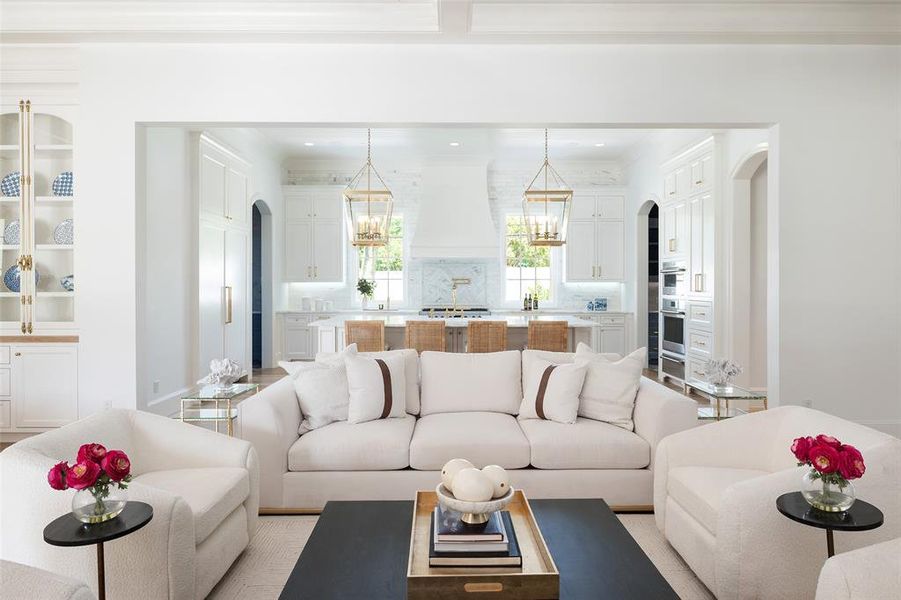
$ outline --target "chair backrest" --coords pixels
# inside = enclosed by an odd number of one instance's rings
[[[406,323],[405,332],[405,347],[408,349],[414,349],[420,353],[424,351],[433,351],[444,352],[446,348],[446,339],[445,328],[446,324],[444,320],[431,320],[427,321],[411,321]]]
[[[474,353],[485,353],[506,351],[507,347],[507,323],[502,321],[469,320],[467,330],[467,352]]]
[[[527,348],[533,350],[540,350],[558,352],[566,352],[568,349],[568,323],[564,321],[533,321],[529,321],[528,330],[528,337]]]
[[[357,321],[351,320],[345,322],[345,344],[349,345],[356,342],[358,352],[381,352],[385,350],[385,321],[381,320],[363,321]]]

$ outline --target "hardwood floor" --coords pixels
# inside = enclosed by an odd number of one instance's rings
[[[253,369],[252,374],[252,382],[259,384],[262,389],[274,383],[285,376],[288,373],[280,367],[273,367],[275,368],[259,369]]]

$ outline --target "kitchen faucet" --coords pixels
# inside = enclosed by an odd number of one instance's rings
[[[451,293],[452,305],[452,312],[457,312],[457,290],[459,285],[467,285],[471,284],[471,280],[468,278],[453,278],[452,281]]]

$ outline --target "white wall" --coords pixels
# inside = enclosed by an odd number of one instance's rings
[[[763,162],[751,179],[750,184],[750,307],[749,313],[750,354],[748,382],[753,388],[766,389],[767,381],[767,232],[767,163]]]
[[[76,149],[81,191],[80,236],[104,242],[82,246],[79,273],[82,337],[80,376],[84,413],[101,408],[107,400],[118,406],[135,406],[135,122],[435,123],[687,125],[697,127],[774,123],[770,159],[770,216],[778,222],[778,299],[774,302],[779,373],[772,399],[785,404],[809,402],[815,407],[895,431],[901,419],[899,358],[899,238],[901,233],[899,155],[901,91],[898,48],[839,46],[592,46],[328,45],[223,45],[85,45],[81,50],[79,143]],[[346,92],[349,68],[356,87],[387,90],[364,98]],[[835,294],[834,274],[841,273],[851,294]],[[536,74],[541,74],[547,86],[535,86]],[[851,315],[836,323],[836,314]]]
[[[196,314],[197,299],[191,282],[196,277],[197,259],[197,200],[193,195],[190,153],[196,151],[191,142],[191,133],[200,127],[139,127],[137,143],[138,153],[147,169],[140,178],[137,199],[137,278],[137,407],[162,414],[173,414],[177,407],[177,400],[205,373],[206,365],[197,365]],[[258,199],[266,200],[275,219],[281,219],[280,158],[254,130],[205,128],[212,136],[252,164],[249,202]],[[272,243],[273,269],[270,278],[280,272],[283,253],[273,251],[282,247],[282,232],[274,227]],[[269,340],[274,350],[275,341]]]

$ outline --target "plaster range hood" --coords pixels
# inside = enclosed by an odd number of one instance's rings
[[[459,164],[449,165],[426,165],[422,171],[422,198],[415,235],[411,245],[411,255],[415,258],[440,259],[471,259],[498,258],[499,238],[491,215],[488,197],[487,164],[483,163],[476,165]]]

